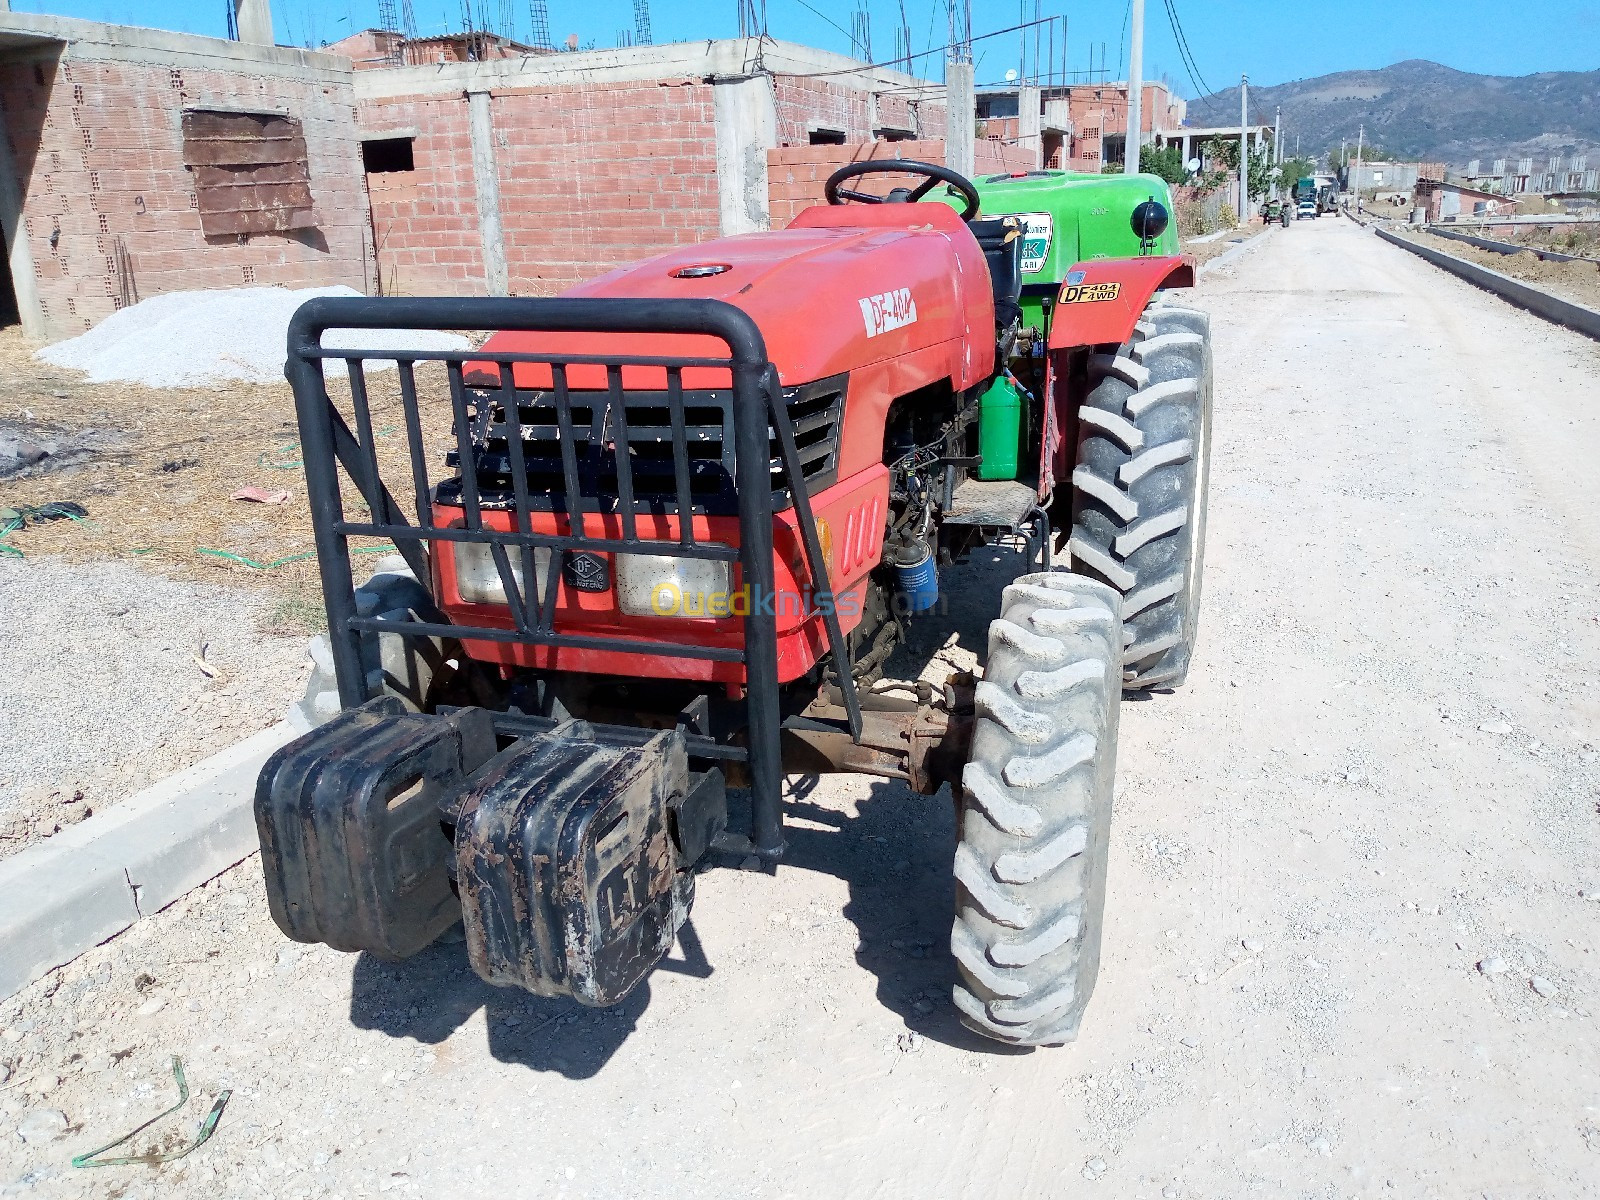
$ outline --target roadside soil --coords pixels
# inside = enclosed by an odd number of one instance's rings
[[[1600,310],[1600,261],[1549,262],[1530,252],[1502,254],[1451,239],[1424,233],[1412,233],[1420,242],[1440,251],[1535,285],[1561,297]]]
[[[232,383],[208,388],[158,389],[123,383],[90,384],[83,373],[39,362],[17,326],[0,331],[0,371],[10,384],[0,405],[0,435],[56,447],[57,452],[0,480],[0,510],[71,500],[88,510],[88,519],[33,522],[7,535],[6,543],[28,557],[51,556],[70,562],[128,561],[171,579],[254,589],[270,597],[268,627],[304,634],[321,626],[321,608],[293,397],[287,383],[266,385]],[[399,469],[405,461],[396,371],[371,376],[374,427],[381,463]],[[432,406],[426,431],[438,462],[449,433],[448,406]],[[289,494],[281,505],[229,499],[244,487]],[[419,369],[419,388],[443,383],[437,367]],[[330,394],[343,405],[348,400],[348,383],[331,381]],[[352,545],[378,554],[378,543],[357,538]]]
[[[673,960],[618,1009],[595,1011],[481,984],[452,938],[398,965],[286,942],[270,924],[253,860],[0,1005],[0,1191],[30,1198],[621,1196],[1590,1197],[1600,1195],[1596,930],[1600,909],[1596,671],[1600,647],[1600,413],[1593,404],[1600,349],[1446,275],[1345,221],[1306,221],[1204,280],[1196,299],[1214,313],[1217,402],[1204,617],[1189,687],[1124,704],[1103,963],[1078,1042],[1060,1049],[1012,1053],[964,1034],[950,1006],[951,801],[856,777],[790,778],[789,861],[776,876],[708,871]],[[170,1056],[181,1055],[194,1096],[185,1112],[135,1139],[134,1152],[188,1138],[220,1088],[234,1091],[211,1141],[176,1164],[73,1170],[68,1158],[120,1135],[173,1103]],[[918,631],[923,651],[978,657],[1009,565],[1001,554],[944,584],[951,612]]]
[[[1489,231],[1481,235],[1495,240],[1593,258],[1600,258],[1600,220],[1580,224],[1564,224],[1545,226],[1530,226],[1488,227]]]

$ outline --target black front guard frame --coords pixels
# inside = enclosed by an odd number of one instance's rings
[[[725,835],[718,847],[753,856],[770,869],[783,856],[781,719],[775,619],[751,604],[740,649],[558,632],[554,626],[559,566],[566,550],[659,554],[738,562],[745,585],[757,596],[775,593],[771,437],[777,440],[811,578],[826,586],[828,575],[782,389],[759,328],[745,312],[723,301],[589,298],[322,298],[301,305],[289,325],[286,374],[293,389],[333,662],[343,709],[355,709],[373,698],[362,662],[361,638],[380,633],[511,642],[743,663],[746,677],[746,754],[752,793],[751,830],[746,840]],[[604,366],[622,447],[629,445],[620,371],[629,365],[665,369],[674,433],[676,542],[638,538],[631,471],[626,450],[617,455],[621,539],[574,535],[584,524],[565,375],[574,364]],[[438,609],[406,622],[358,613],[348,539],[353,536],[391,539],[423,587],[431,589],[430,554],[434,542],[473,541],[489,544],[516,626],[513,630],[450,623]],[[696,540],[683,423],[682,371],[687,367],[717,367],[731,372],[739,546]],[[404,330],[710,335],[728,347],[728,358],[407,350],[404,346],[356,350],[323,346],[329,329]],[[568,534],[534,534],[511,367],[519,361],[551,367],[567,490]],[[463,375],[465,364],[493,364],[499,375],[510,431],[515,528],[509,533],[483,524]],[[443,362],[449,377],[465,514],[465,528],[436,528],[432,522],[432,491],[421,426],[414,367],[429,360]],[[418,524],[410,524],[380,474],[364,365],[369,359],[397,362]],[[861,741],[862,714],[835,605],[819,605],[853,739]],[[323,362],[340,359],[348,368],[354,431],[328,395]],[[522,556],[522,580],[533,581],[535,547],[551,550],[547,581],[530,606],[511,569],[510,553]],[[366,522],[347,519],[339,473],[341,465],[372,515]]]

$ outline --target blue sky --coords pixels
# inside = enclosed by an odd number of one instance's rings
[[[1520,20],[1518,8],[1497,0],[1312,0],[1173,0],[1200,76],[1212,89],[1230,86],[1246,71],[1256,83],[1271,84],[1345,69],[1379,67],[1408,58],[1428,58],[1459,69],[1492,74],[1525,74],[1546,70],[1589,70],[1600,67],[1600,0],[1577,0],[1545,10],[1542,20]],[[871,14],[874,58],[892,58],[901,0],[808,0],[815,13],[797,0],[768,0],[767,17],[771,35],[841,51],[849,50],[850,12],[863,3]],[[1125,63],[1127,0],[1078,5],[1065,0],[1040,0],[1041,14],[1067,16],[1067,67],[1082,72],[1104,44],[1113,77],[1120,77],[1119,54]],[[379,0],[272,0],[279,41],[315,45],[375,23]],[[650,0],[656,42],[730,36],[736,29],[737,0]],[[552,33],[558,42],[569,32],[603,47],[615,44],[619,31],[633,28],[633,0],[547,0]],[[141,0],[136,21],[150,26],[222,36],[227,0]],[[1181,61],[1163,0],[1148,0],[1146,75],[1167,74],[1188,97],[1198,93]],[[127,0],[13,0],[13,9],[114,21],[131,20]],[[944,44],[943,0],[902,0],[913,50]],[[979,82],[998,81],[1019,63],[1017,34],[981,41],[975,48]],[[974,35],[1017,24],[1023,4],[1031,18],[1035,0],[973,0]],[[464,0],[412,0],[421,33],[460,27]],[[474,8],[512,12],[519,36],[527,36],[528,0],[474,0]],[[918,67],[937,76],[937,59],[927,58]]]

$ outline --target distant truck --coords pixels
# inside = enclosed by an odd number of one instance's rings
[[[1331,176],[1318,175],[1299,178],[1294,188],[1294,198],[1297,207],[1309,203],[1314,206],[1316,216],[1334,211],[1336,207],[1337,188]]]

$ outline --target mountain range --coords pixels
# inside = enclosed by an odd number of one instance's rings
[[[1363,125],[1368,143],[1401,160],[1441,162],[1460,168],[1479,158],[1486,171],[1493,159],[1533,156],[1541,167],[1550,155],[1600,154],[1600,72],[1549,72],[1517,77],[1471,74],[1425,60],[1409,60],[1376,70],[1345,71],[1273,86],[1249,88],[1250,121],[1270,124],[1280,106],[1286,150],[1292,152],[1298,134],[1301,153],[1321,158],[1348,137],[1352,147]],[[1240,115],[1238,86],[1188,104],[1190,125],[1202,126],[1237,124]]]

